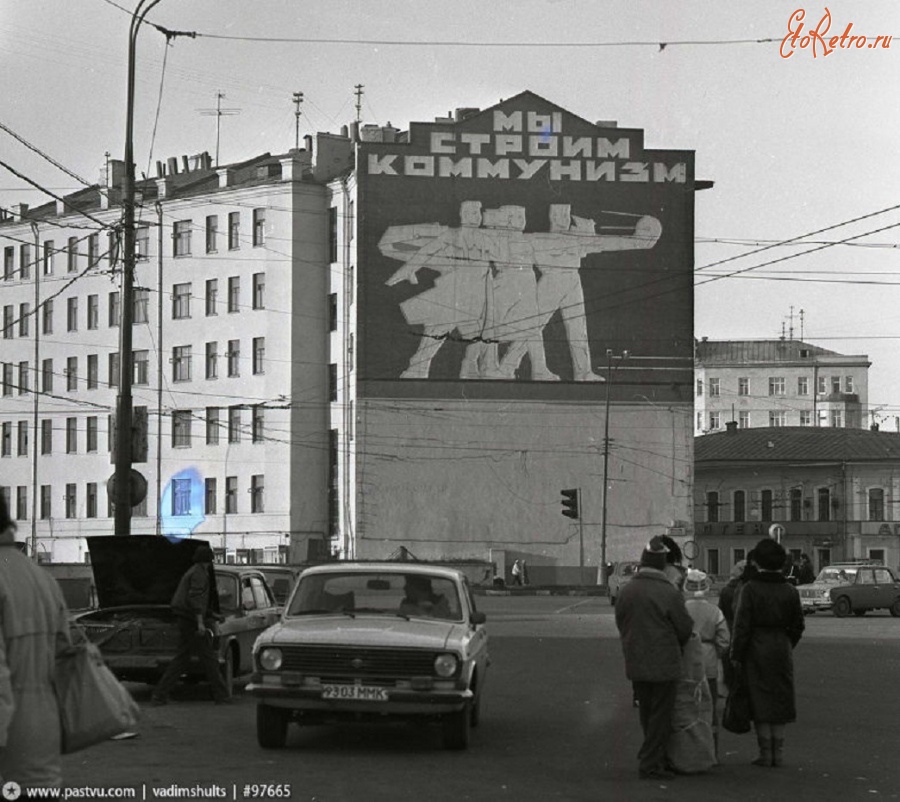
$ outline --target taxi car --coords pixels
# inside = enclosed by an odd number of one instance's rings
[[[856,573],[859,568],[868,563],[856,562],[839,562],[825,567],[821,570],[813,583],[797,586],[804,614],[810,614],[820,611],[826,611],[832,609],[831,589],[839,585],[852,583],[855,579]]]
[[[900,583],[891,569],[880,565],[858,566],[852,584],[846,584],[831,588],[829,592],[833,606],[833,614],[841,618],[853,614],[860,616],[869,610],[888,609],[893,617],[900,617]]]
[[[289,723],[316,724],[342,720],[384,721],[396,718],[440,722],[445,749],[466,749],[469,743],[470,728],[478,725],[489,660],[485,615],[478,612],[466,576],[455,569],[423,564],[343,562],[311,567],[299,575],[280,622],[259,635],[254,648],[254,673],[246,690],[257,698],[257,740],[263,748],[283,748]]]
[[[636,561],[623,561],[617,563],[608,578],[609,602],[614,606],[622,587],[633,578],[640,566],[640,563]]]

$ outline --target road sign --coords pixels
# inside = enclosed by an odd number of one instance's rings
[[[780,544],[782,540],[786,533],[786,530],[784,526],[780,524],[774,524],[769,527],[769,536],[773,539]]]
[[[132,468],[129,478],[129,492],[131,507],[141,503],[147,497],[148,485],[146,478],[141,473]],[[115,500],[116,496],[115,485],[115,473],[107,480],[107,491],[109,498]]]

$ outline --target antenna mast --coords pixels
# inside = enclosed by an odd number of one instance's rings
[[[301,112],[300,107],[304,100],[304,94],[301,92],[293,92],[293,101],[295,105],[295,149],[299,150],[299,133]]]
[[[356,121],[358,124],[361,120],[361,107],[364,85],[360,84],[355,85],[356,105]]]
[[[240,113],[241,109],[229,109],[221,107],[221,101],[227,96],[219,90],[216,94],[216,109],[197,109],[202,116],[216,116],[216,133],[215,164],[218,168],[220,160],[219,156],[220,152],[220,135],[221,117],[224,116],[236,115]]]

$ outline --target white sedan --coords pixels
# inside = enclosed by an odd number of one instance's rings
[[[289,723],[316,724],[342,720],[424,719],[441,723],[445,748],[462,750],[468,746],[470,727],[477,725],[488,664],[488,637],[465,576],[455,569],[415,563],[342,563],[314,566],[301,574],[287,603],[281,622],[262,632],[254,646],[254,673],[248,689],[257,699],[257,738],[263,748],[283,748]]]

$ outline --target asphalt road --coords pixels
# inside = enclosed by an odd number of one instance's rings
[[[488,616],[492,661],[480,725],[467,752],[444,752],[437,728],[402,724],[291,728],[285,750],[265,751],[256,744],[254,700],[242,695],[233,706],[214,707],[202,686],[183,688],[173,705],[151,709],[147,686],[130,686],[144,709],[139,735],[133,740],[112,741],[63,759],[68,787],[137,787],[137,799],[196,798],[218,786],[221,799],[281,799],[289,783],[290,799],[335,802],[362,800],[651,800],[672,798],[696,800],[818,800],[900,798],[900,762],[896,755],[900,734],[900,621],[882,613],[844,620],[823,614],[807,618],[807,633],[795,653],[799,720],[786,731],[786,766],[779,770],[751,767],[756,737],[721,733],[720,765],[706,775],[682,776],[665,784],[638,780],[635,765],[641,732],[627,683],[611,610],[605,597],[482,597],[478,605]],[[193,790],[192,797],[175,786]]]

